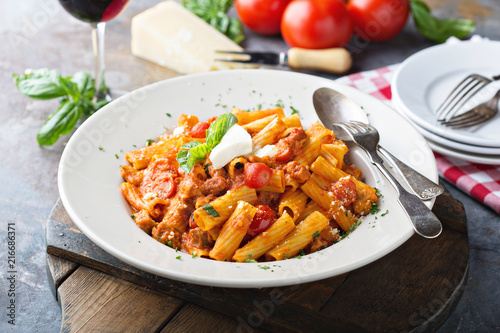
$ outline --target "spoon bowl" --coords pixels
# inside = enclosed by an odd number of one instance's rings
[[[343,123],[351,121],[356,121],[368,124],[369,122],[366,114],[361,107],[342,94],[330,88],[318,88],[313,95],[313,105],[320,119],[324,124]]]

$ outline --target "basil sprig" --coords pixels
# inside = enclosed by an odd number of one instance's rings
[[[459,39],[464,37],[475,30],[475,24],[473,20],[465,19],[459,19],[449,18],[439,19],[432,16],[430,8],[423,2],[419,0],[411,0],[410,3],[412,14],[417,28],[422,35],[432,41],[439,43],[445,42],[448,38],[453,36],[459,38]]]
[[[236,18],[227,16],[227,12],[233,4],[234,0],[183,0],[182,5],[191,12],[199,17],[232,40],[236,43],[240,43],[245,39],[241,22]]]
[[[58,140],[60,136],[70,133],[74,128],[79,119],[86,118],[108,102],[104,99],[93,103],[95,92],[94,80],[88,72],[84,71],[78,72],[71,77],[62,77],[58,71],[44,68],[31,71],[26,74],[13,74],[13,76],[17,89],[24,95],[30,98],[44,100],[60,98],[60,106],[54,113],[50,115],[37,134],[37,140],[40,145],[52,145]]]
[[[237,117],[231,113],[225,113],[220,116],[211,124],[207,130],[206,143],[201,143],[195,140],[181,146],[176,158],[179,163],[179,166],[187,173],[189,173],[196,162],[204,159],[207,153],[211,152],[213,148],[219,144],[223,137],[232,125],[233,126],[238,121]]]

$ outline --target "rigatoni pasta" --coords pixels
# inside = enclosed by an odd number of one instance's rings
[[[340,235],[352,231],[358,220],[378,201],[375,190],[360,180],[361,171],[344,163],[344,157],[349,148],[330,131],[317,122],[304,131],[298,113],[286,115],[281,107],[248,112],[234,107],[232,112],[200,122],[196,116],[180,115],[174,133],[166,134],[148,146],[127,153],[126,158],[130,165],[121,166],[121,174],[125,181],[120,187],[124,199],[130,204],[136,224],[158,241],[179,251],[215,260],[240,262],[289,259],[299,254],[307,254],[332,245],[341,239]],[[243,155],[238,153],[239,142],[252,147],[252,153]],[[231,126],[241,126],[238,136],[227,138]],[[224,163],[214,163],[219,158],[225,158]],[[210,154],[217,145],[217,153]]]

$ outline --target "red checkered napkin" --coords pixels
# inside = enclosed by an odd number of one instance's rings
[[[467,162],[460,159],[444,156],[435,152],[437,166],[440,176],[455,185],[463,191],[494,210],[500,214],[500,165],[485,165]],[[393,65],[369,71],[362,72],[339,78],[336,82],[352,86],[381,100],[392,106],[391,101],[392,97],[390,84],[394,73],[400,64]]]

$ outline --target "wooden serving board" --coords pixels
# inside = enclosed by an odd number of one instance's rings
[[[466,283],[469,259],[469,248],[465,213],[462,204],[446,192],[437,199],[433,210],[444,225],[443,233],[436,239],[428,240],[415,235],[393,252],[373,263],[346,274],[315,282],[285,287],[254,289],[213,288],[180,282],[152,275],[123,263],[102,250],[81,233],[69,217],[61,203],[57,203],[47,223],[47,260],[48,276],[62,309],[62,332],[84,331],[131,332],[319,332],[371,332],[434,331],[447,319],[460,299]]]

